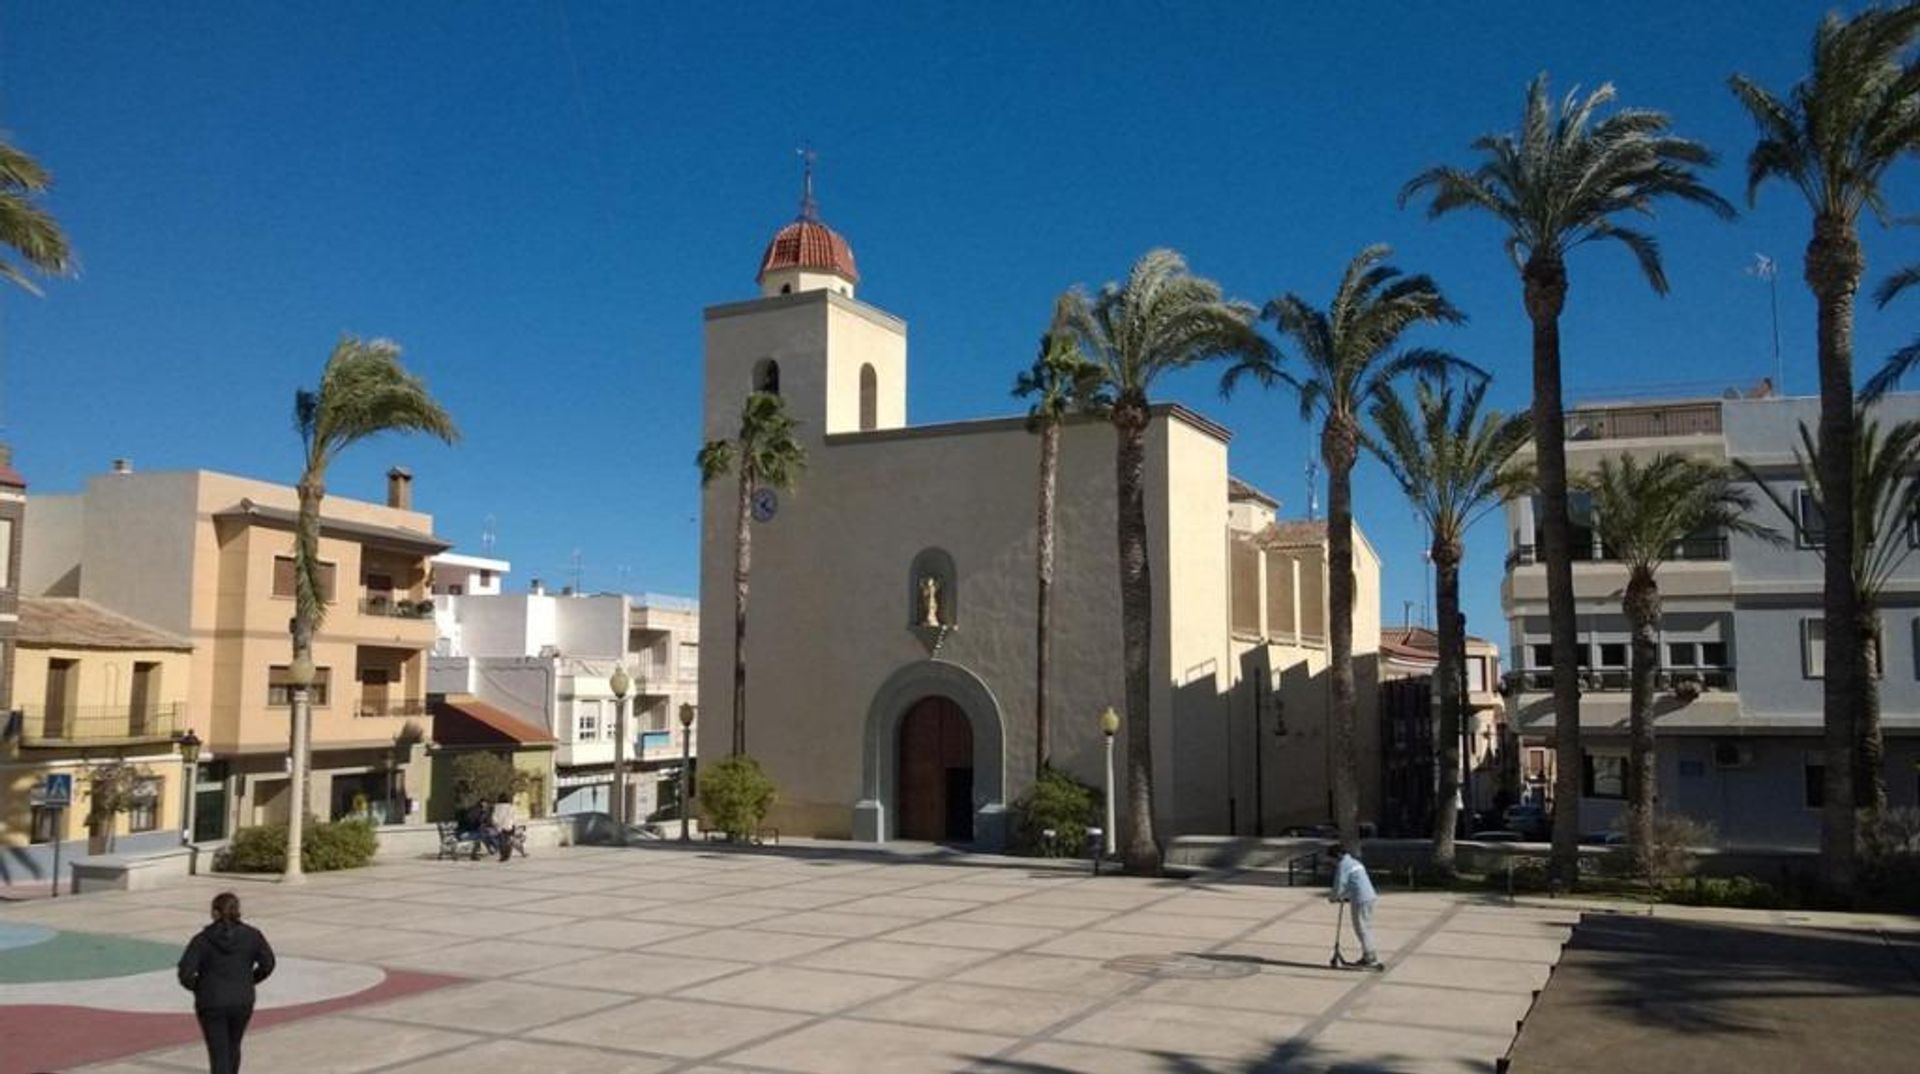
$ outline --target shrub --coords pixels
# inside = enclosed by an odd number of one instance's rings
[[[1788,907],[1788,900],[1770,884],[1745,876],[1723,877],[1696,877],[1689,882],[1669,884],[1662,889],[1661,898],[1665,901],[1688,905],[1761,909],[1780,909]]]
[[[451,764],[451,775],[454,798],[457,805],[464,808],[478,802],[496,802],[504,797],[509,798],[527,789],[529,777],[508,759],[495,753],[477,751],[460,754]]]
[[[1516,893],[1531,892],[1543,892],[1549,890],[1548,860],[1540,857],[1513,855],[1506,860],[1511,867],[1511,890]],[[1509,872],[1506,867],[1489,870],[1483,877],[1487,886],[1497,891],[1504,892],[1508,890]]]
[[[1691,875],[1697,866],[1696,849],[1715,843],[1715,831],[1711,824],[1680,815],[1656,813],[1652,827],[1652,841],[1649,846],[1633,848],[1633,855],[1639,872],[1655,885]]]
[[[360,818],[332,823],[311,822],[303,829],[302,868],[309,872],[323,872],[366,866],[378,849],[373,824]],[[247,872],[281,872],[285,869],[288,831],[285,824],[240,828],[219,857],[216,867],[224,871]]]
[[[776,787],[756,761],[744,755],[734,755],[702,769],[698,787],[698,800],[707,825],[726,834],[730,840],[740,841],[752,837],[776,799]]]
[[[1054,768],[1048,767],[1042,771],[1038,779],[1011,807],[1015,851],[1019,853],[1045,857],[1080,856],[1088,852],[1088,829],[1098,824],[1103,798],[1099,791]],[[1055,833],[1050,841],[1045,834],[1049,829]]]

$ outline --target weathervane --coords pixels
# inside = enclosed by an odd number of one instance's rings
[[[813,190],[813,171],[818,155],[809,145],[804,145],[795,151],[803,161],[803,192],[799,216],[801,220],[817,222],[819,218],[817,206]]]

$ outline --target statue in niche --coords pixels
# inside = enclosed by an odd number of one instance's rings
[[[939,581],[933,574],[924,574],[921,579],[920,588],[922,611],[922,625],[926,627],[939,627],[943,625],[940,613],[939,593],[940,587]]]

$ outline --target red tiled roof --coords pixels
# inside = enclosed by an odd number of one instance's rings
[[[554,736],[545,729],[517,718],[471,695],[453,694],[430,698],[430,708],[433,719],[433,740],[442,745],[488,745],[507,744],[532,746],[557,744]]]
[[[1254,486],[1235,477],[1229,476],[1228,482],[1229,502],[1252,501],[1276,509],[1280,506],[1279,501],[1266,494]]]
[[[853,252],[844,238],[819,221],[810,219],[799,219],[785,226],[776,234],[766,248],[756,281],[763,280],[767,273],[778,270],[795,268],[820,270],[836,273],[855,283],[859,280]]]

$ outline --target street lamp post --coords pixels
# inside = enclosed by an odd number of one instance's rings
[[[310,657],[303,653],[295,656],[288,668],[287,678],[291,691],[291,711],[292,721],[289,775],[290,781],[287,856],[282,878],[283,883],[296,884],[304,881],[302,856],[304,819],[307,809],[306,800],[310,714],[310,688],[316,678],[317,671]]]
[[[1113,848],[1117,840],[1116,807],[1114,792],[1114,766],[1113,757],[1115,737],[1120,725],[1120,716],[1114,708],[1109,707],[1100,715],[1100,728],[1104,738],[1105,772],[1105,856],[1111,857]]]
[[[691,731],[696,715],[696,707],[691,703],[682,703],[678,715],[682,733],[682,764],[679,777],[680,842],[690,842],[689,829],[689,817],[692,805],[690,794],[691,763],[690,759]]]
[[[616,824],[624,841],[627,822],[626,746],[628,730],[626,716],[625,699],[632,685],[632,681],[623,664],[617,664],[609,680],[609,685],[615,704],[616,744],[615,767],[615,806],[613,811]]]
[[[182,763],[185,787],[183,845],[191,846],[195,837],[197,768],[203,741],[190,728],[178,742]]]

